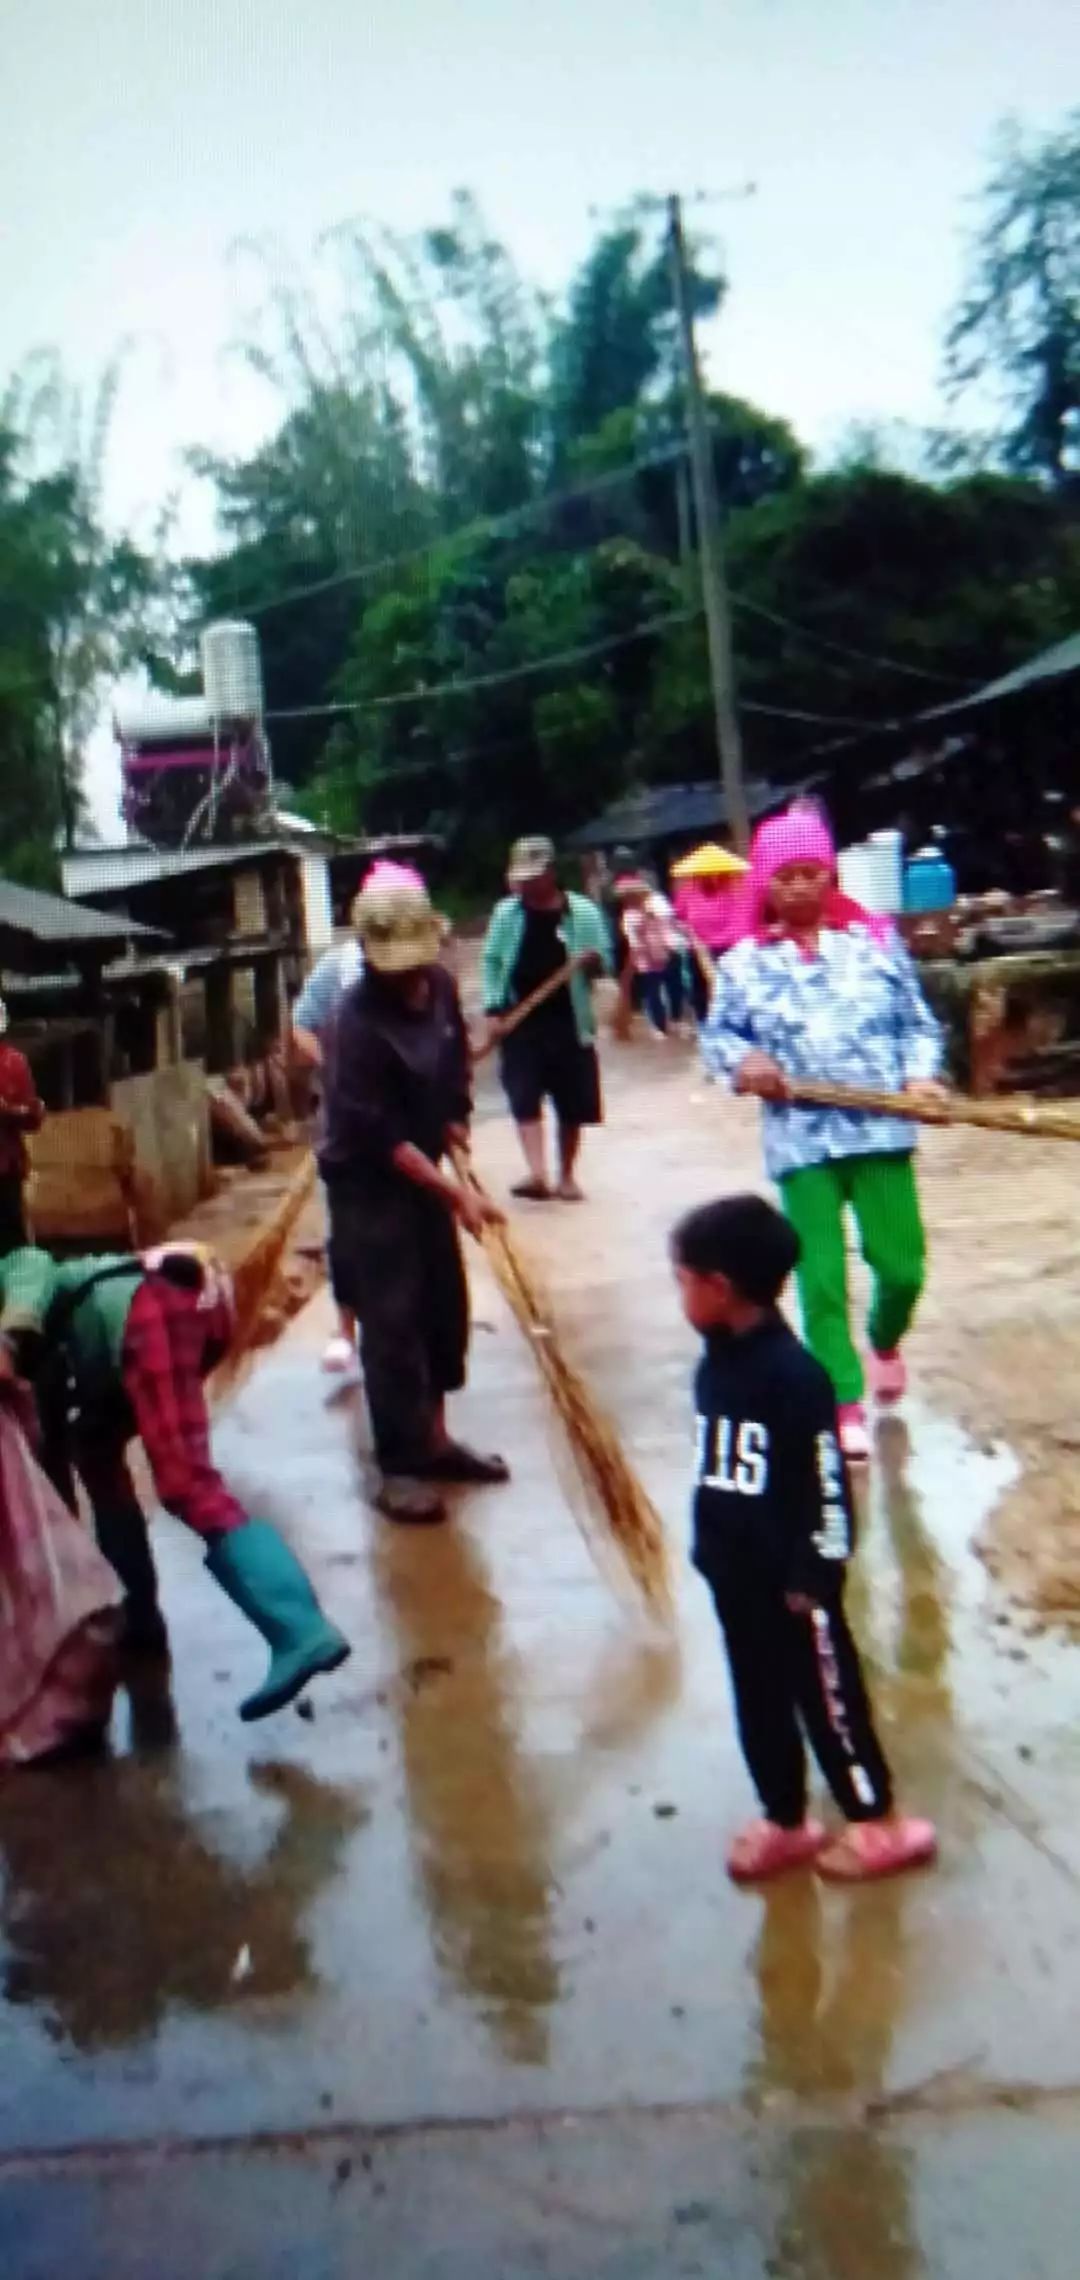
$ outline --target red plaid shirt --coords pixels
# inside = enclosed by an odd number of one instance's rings
[[[145,1280],[131,1304],[123,1348],[123,1384],[162,1505],[203,1537],[246,1523],[248,1517],[213,1464],[208,1413],[203,1386],[203,1375],[229,1343],[230,1319],[226,1303],[200,1310],[198,1296],[158,1275]]]
[[[28,1061],[17,1048],[0,1041],[0,1178],[23,1178],[28,1168],[24,1135],[39,1130],[45,1115]]]

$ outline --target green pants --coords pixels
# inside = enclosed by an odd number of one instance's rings
[[[912,1157],[906,1153],[847,1157],[791,1173],[780,1182],[784,1212],[800,1237],[802,1252],[798,1281],[805,1336],[809,1347],[828,1372],[841,1405],[860,1401],[864,1390],[863,1368],[851,1334],[844,1211],[850,1205],[856,1220],[863,1256],[873,1275],[875,1288],[869,1323],[869,1343],[878,1354],[894,1352],[911,1321],[925,1280],[926,1248]]]

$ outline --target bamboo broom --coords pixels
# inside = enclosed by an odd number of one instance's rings
[[[574,1509],[595,1557],[602,1546],[617,1553],[621,1566],[651,1613],[669,1622],[672,1614],[672,1591],[664,1524],[627,1460],[612,1424],[598,1407],[583,1379],[566,1359],[553,1319],[505,1225],[485,1226],[481,1240],[497,1282],[533,1352],[550,1401],[565,1435],[583,1495]],[[454,1149],[452,1159],[457,1177],[481,1196],[484,1192],[466,1153]]]
[[[964,1126],[1031,1137],[1080,1142],[1080,1103],[1058,1105],[1019,1094],[980,1101],[961,1094],[948,1094],[935,1104],[924,1104],[912,1096],[861,1088],[850,1088],[800,1077],[786,1078],[786,1098],[795,1105],[832,1107],[863,1113],[901,1117],[917,1123],[940,1126]]]

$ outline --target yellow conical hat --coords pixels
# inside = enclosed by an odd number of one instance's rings
[[[742,876],[749,868],[743,859],[715,843],[704,843],[672,866],[671,876],[678,880],[706,877]]]

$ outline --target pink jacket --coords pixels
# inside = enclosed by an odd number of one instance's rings
[[[700,881],[691,879],[678,883],[673,904],[678,919],[701,944],[715,956],[723,954],[739,939],[741,928],[740,920],[745,896],[743,880],[735,876],[714,894],[704,890]]]

